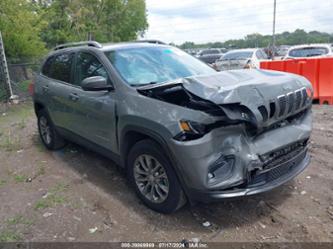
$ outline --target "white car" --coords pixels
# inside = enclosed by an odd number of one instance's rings
[[[289,49],[284,59],[308,58],[311,57],[319,58],[322,57],[333,57],[333,44],[311,44],[307,45],[300,45],[294,46],[290,48]]]
[[[241,69],[260,68],[260,62],[264,60],[268,60],[268,57],[264,50],[259,48],[253,48],[251,49],[242,49],[234,50],[230,51],[223,55],[220,59],[215,62],[214,68],[218,71],[230,70],[237,69]]]

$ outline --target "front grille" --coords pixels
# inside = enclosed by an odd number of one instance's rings
[[[300,90],[298,91],[296,91],[296,95],[295,108],[298,109],[299,109],[302,102],[302,95]]]
[[[289,108],[288,109],[288,113],[291,113],[293,109],[294,105],[293,104],[295,101],[295,94],[293,93],[288,93],[287,96]]]
[[[286,108],[287,104],[286,100],[286,96],[284,95],[280,96],[279,95],[278,100],[280,109],[279,116],[280,117],[284,115]]]
[[[305,158],[307,150],[306,151],[306,146],[307,141],[302,142],[298,143],[286,147],[278,151],[272,153],[281,154],[268,161],[266,157],[264,164],[263,170],[250,173],[250,178],[248,184],[249,186],[253,185],[264,184],[275,180],[287,174],[295,169],[301,162]],[[290,151],[284,154],[284,153],[285,150]],[[261,156],[262,159],[265,156]]]
[[[273,168],[278,165],[292,158],[305,148],[307,145],[307,140],[297,142],[285,147],[278,150],[273,151],[260,156],[260,158],[263,163],[263,170],[267,170]]]
[[[259,106],[258,109],[262,117],[264,122],[268,121],[270,119],[275,117],[275,116],[279,117],[288,116],[301,109],[307,104],[307,99],[308,99],[307,95],[306,90],[307,89],[303,88],[293,92],[289,92],[288,94],[278,96],[276,101],[271,101],[269,105],[269,110],[264,106]]]
[[[263,122],[266,122],[268,118],[268,113],[266,107],[262,105],[263,106],[259,106],[258,109],[261,114],[263,118]]]

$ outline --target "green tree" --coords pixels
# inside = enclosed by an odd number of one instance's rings
[[[42,36],[43,40],[51,47],[61,43],[84,40],[91,38],[101,42],[106,42],[110,41],[114,42],[131,40],[136,39],[138,35],[142,34],[148,26],[146,15],[146,6],[144,0],[57,0],[53,0],[51,4],[45,8],[43,18],[49,22],[43,31]]]
[[[39,17],[32,7],[31,3],[25,0],[0,0],[0,30],[2,33],[7,56],[12,59],[12,61],[18,60],[22,61],[26,58],[31,58],[38,57],[45,53],[45,44],[40,38],[40,32],[43,26],[43,23],[39,22]]]

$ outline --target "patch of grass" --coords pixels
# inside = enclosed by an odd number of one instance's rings
[[[57,206],[58,204],[62,204],[65,203],[66,200],[65,197],[62,196],[57,194],[49,194],[45,199],[41,199],[37,201],[34,208],[36,209],[34,210],[43,209],[44,209]]]
[[[5,180],[0,180],[0,187],[6,184],[8,182]]]
[[[20,183],[24,182],[27,178],[25,175],[14,175],[14,180],[16,183]]]
[[[34,111],[32,102],[26,102],[26,103],[15,105],[11,105],[6,111],[6,115],[4,116],[0,116],[0,117],[4,122],[4,124],[17,121],[19,119],[27,119],[33,117]]]
[[[22,239],[21,235],[16,232],[7,230],[0,232],[0,242],[10,242],[21,241]]]
[[[57,205],[62,204],[66,202],[66,198],[65,197],[61,195],[61,192],[65,191],[68,187],[69,186],[62,183],[60,183],[58,184],[52,188],[50,190],[47,196],[48,197],[43,198],[39,200],[35,203],[35,210],[43,209],[47,208],[54,207]]]
[[[15,216],[6,220],[6,223],[9,225],[15,225],[20,224],[29,225],[29,226],[33,224],[33,221],[22,216],[23,215],[18,215],[16,216]]]
[[[45,166],[41,163],[39,163],[37,167],[36,177],[40,176],[45,174]]]
[[[19,129],[24,129],[26,126],[26,122],[24,118],[21,119],[21,120],[17,125]]]
[[[0,148],[1,148],[8,152],[20,150],[21,148],[20,140],[19,137],[15,136],[14,136],[9,132],[2,140],[1,138]]]
[[[41,199],[37,201],[34,208],[36,210],[40,209],[44,209],[50,207],[50,203],[45,199]]]
[[[70,207],[73,209],[80,209],[84,206],[83,205],[81,202],[73,200],[70,204]]]
[[[30,83],[31,83],[31,80],[26,80],[19,82],[18,87],[22,92],[28,92]]]
[[[69,184],[59,183],[57,185],[52,188],[51,188],[50,192],[53,193],[57,193],[62,192],[68,189],[69,186],[67,185]]]

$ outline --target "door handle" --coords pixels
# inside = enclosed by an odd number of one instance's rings
[[[69,96],[69,99],[73,101],[78,101],[79,100],[79,96],[75,93],[71,93]]]
[[[49,89],[49,87],[48,86],[44,86],[43,85],[42,90],[44,94],[48,93]]]

